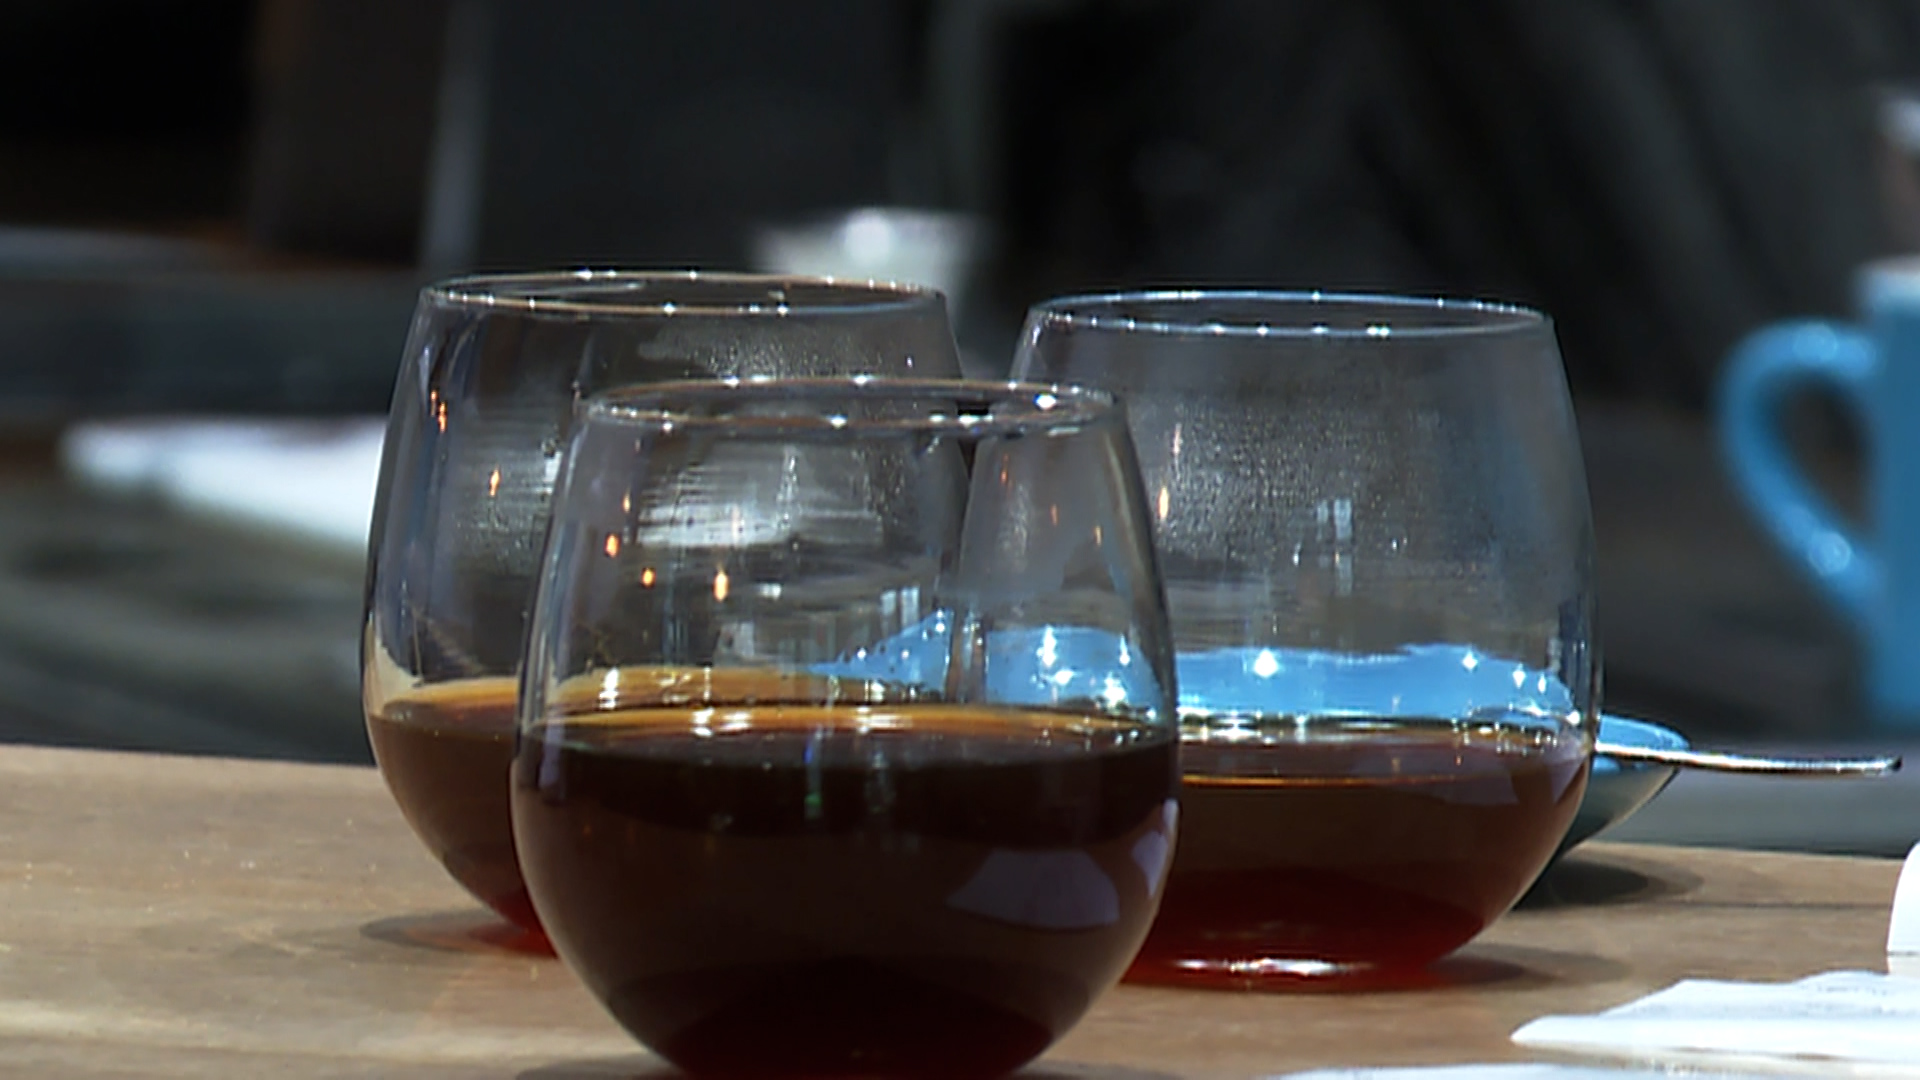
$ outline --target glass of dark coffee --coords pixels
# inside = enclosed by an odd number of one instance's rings
[[[1043,1052],[1122,974],[1152,922],[1174,839],[1178,775],[1172,656],[1137,469],[1122,415],[1104,394],[1041,386],[855,379],[681,384],[595,397],[577,421],[561,476],[527,647],[512,791],[514,833],[533,904],[558,952],[618,1021],[655,1052],[694,1074],[838,1076],[1001,1075]]]
[[[1425,982],[1429,964],[1466,943],[1513,904],[1550,860],[1582,797],[1599,708],[1589,505],[1569,398],[1551,324],[1536,312],[1493,304],[1314,294],[1184,292],[1061,298],[1031,311],[1014,368],[1016,377],[1103,387],[1124,399],[1141,461],[1175,636],[1183,735],[1182,839],[1158,920],[1129,976],[1134,981],[1249,988]]]
[[[429,287],[420,296],[391,410],[370,547],[363,657],[363,702],[378,767],[411,826],[458,882],[526,933],[518,939],[538,947],[538,925],[518,869],[512,844],[507,788],[520,654],[554,480],[576,405],[588,393],[620,386],[699,378],[844,375],[958,377],[959,365],[942,298],[935,292],[888,285],[768,276],[695,273],[569,272],[473,277]]]

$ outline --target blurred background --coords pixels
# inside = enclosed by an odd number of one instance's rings
[[[1484,296],[1540,306],[1556,317],[1581,420],[1598,526],[1609,709],[1667,722],[1697,740],[1831,742],[1860,738],[1856,643],[1737,502],[1711,439],[1707,407],[1728,349],[1747,332],[1782,316],[1848,314],[1858,264],[1920,245],[1897,89],[1920,74],[1920,0],[811,0],[567,0],[2,0],[0,82],[0,739],[366,762],[356,691],[360,569],[380,431],[415,290],[425,279],[470,269],[597,265],[902,272],[948,288],[970,369],[1004,371],[1025,305],[1054,293],[1136,284],[1223,283]],[[1860,445],[1843,411],[1815,398],[1787,424],[1801,455],[1843,506],[1858,506]]]

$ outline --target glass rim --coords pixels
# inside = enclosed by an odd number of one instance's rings
[[[1303,290],[1177,288],[1067,295],[1039,302],[1029,309],[1029,322],[1083,329],[1179,336],[1282,340],[1379,341],[1495,336],[1549,329],[1552,320],[1538,309],[1499,301],[1380,293]],[[1360,326],[1333,326],[1299,317],[1317,307],[1325,311],[1376,309],[1396,319]],[[1141,317],[1122,313],[1127,305],[1175,307],[1192,311],[1191,317]],[[1272,308],[1272,320],[1240,314],[1223,317],[1207,309],[1232,303]],[[1423,315],[1436,321],[1422,323]]]
[[[861,434],[949,436],[971,439],[1068,432],[1081,427],[1123,423],[1122,405],[1114,394],[1093,388],[1026,381],[911,379],[859,375],[834,377],[737,377],[652,383],[609,390],[586,398],[579,409],[579,427],[602,425],[630,426],[666,432],[683,430],[723,432],[757,440],[782,439],[852,438]],[[909,416],[849,417],[831,406],[852,401],[953,403],[953,409]],[[755,404],[800,402],[816,400],[822,407],[811,413],[740,416],[730,411],[710,414],[688,411],[693,403]]]
[[[466,274],[430,283],[422,288],[422,302],[448,307],[506,311],[525,315],[588,316],[615,318],[712,317],[777,318],[799,316],[902,313],[932,306],[944,307],[945,295],[927,286],[881,279],[689,269],[667,270],[580,268]],[[706,286],[739,293],[739,300],[704,298],[676,300],[671,294],[644,300],[637,298],[646,287]],[[820,295],[789,300],[776,294],[783,289],[810,290]],[[632,286],[634,293],[592,291]]]

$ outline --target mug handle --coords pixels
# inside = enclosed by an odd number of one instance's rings
[[[1871,414],[1870,383],[1879,358],[1870,337],[1854,327],[1821,321],[1798,321],[1765,328],[1744,340],[1731,356],[1717,402],[1717,425],[1722,451],[1740,491],[1770,534],[1794,559],[1842,613],[1863,626],[1882,577],[1879,558],[1795,466],[1775,424],[1781,408],[1797,393],[1824,387],[1837,391],[1863,419]]]

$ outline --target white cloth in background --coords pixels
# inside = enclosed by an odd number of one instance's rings
[[[101,421],[77,424],[64,433],[60,451],[65,470],[78,481],[114,491],[148,493],[184,511],[236,522],[348,553],[363,552],[367,544],[385,426],[383,417],[355,417],[342,419],[178,418]]]

